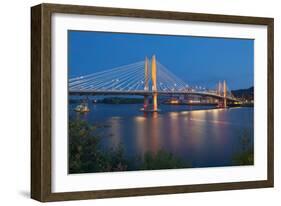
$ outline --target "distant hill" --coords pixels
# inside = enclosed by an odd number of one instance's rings
[[[231,91],[234,96],[238,98],[243,98],[249,100],[253,100],[254,98],[254,87],[249,87],[251,88],[245,89],[233,90]]]

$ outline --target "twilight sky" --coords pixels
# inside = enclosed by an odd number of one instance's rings
[[[68,61],[69,77],[84,75],[144,60],[146,56],[150,57],[155,54],[158,61],[173,73],[191,86],[201,86],[209,88],[214,88],[218,81],[226,79],[229,90],[252,87],[253,86],[254,60],[254,40],[244,39],[215,38],[184,36],[157,35],[137,34],[131,34],[102,32],[68,31]]]

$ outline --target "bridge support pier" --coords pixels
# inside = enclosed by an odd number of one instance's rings
[[[154,93],[153,96],[153,110],[154,112],[158,111],[158,107],[157,98],[157,93]]]
[[[143,107],[144,111],[147,111],[149,107],[149,98],[146,94],[144,97],[144,103]]]
[[[226,108],[227,106],[227,102],[226,98],[224,98],[223,103],[223,107]]]

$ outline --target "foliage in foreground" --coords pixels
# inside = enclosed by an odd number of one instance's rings
[[[254,153],[253,142],[251,141],[249,131],[245,130],[244,130],[241,135],[240,144],[242,145],[242,149],[241,151],[234,155],[233,159],[233,163],[236,165],[253,165],[254,163]]]
[[[72,173],[102,172],[113,171],[122,171],[127,169],[127,163],[124,158],[123,151],[122,147],[117,147],[119,148],[115,150],[111,149],[109,152],[104,152],[100,146],[100,138],[96,131],[97,127],[89,125],[86,121],[74,121],[69,123],[69,172]]]
[[[92,126],[85,121],[78,120],[76,121],[70,121],[69,126],[69,173],[80,173],[103,172],[121,171],[140,170],[166,169],[170,169],[190,167],[190,165],[185,163],[178,158],[169,153],[162,150],[158,151],[155,155],[149,152],[145,153],[143,160],[139,157],[135,157],[130,159],[125,158],[124,149],[120,144],[116,149],[106,149],[101,147],[101,136],[100,138],[97,131],[98,127],[96,126]]]
[[[145,170],[165,169],[172,169],[181,168],[190,167],[190,165],[186,164],[180,159],[176,157],[170,153],[160,150],[154,156],[153,154],[149,152],[145,153],[144,157],[144,161],[142,163],[140,167],[140,169]]]

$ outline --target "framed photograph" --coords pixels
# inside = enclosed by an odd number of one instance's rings
[[[273,157],[274,152],[273,135],[273,19],[269,18],[174,12],[50,4],[41,4],[31,8],[31,111],[31,197],[42,202],[53,201],[147,195],[258,188],[273,187],[274,178]]]

